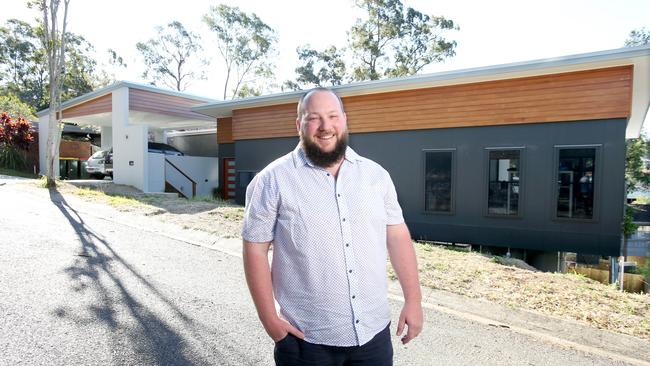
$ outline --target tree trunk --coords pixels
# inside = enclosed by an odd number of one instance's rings
[[[46,181],[47,187],[55,187],[58,170],[57,158],[59,154],[59,149],[61,137],[61,124],[62,120],[61,99],[60,91],[63,78],[61,76],[64,64],[66,31],[69,0],[63,0],[64,9],[64,13],[61,32],[58,31],[58,11],[61,0],[50,0],[48,5],[48,0],[40,0],[39,5],[43,14],[44,33],[43,42],[48,58],[49,84],[49,95],[50,99],[49,108],[48,135],[46,149]]]

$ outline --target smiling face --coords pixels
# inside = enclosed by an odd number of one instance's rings
[[[313,163],[322,167],[328,167],[340,161],[344,155],[347,145],[347,120],[338,97],[328,90],[316,90],[309,93],[303,100],[299,118],[295,121],[298,130],[303,148],[307,156]]]

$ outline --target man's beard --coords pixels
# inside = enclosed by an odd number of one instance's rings
[[[348,135],[346,131],[338,140],[333,150],[329,152],[322,151],[321,148],[308,137],[302,136],[301,141],[302,147],[308,159],[315,165],[324,168],[330,167],[339,161],[345,154],[347,146]]]

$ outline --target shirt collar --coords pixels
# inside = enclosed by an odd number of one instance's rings
[[[309,159],[304,152],[300,143],[298,144],[292,153],[295,168],[296,167],[307,165],[311,167],[316,167]],[[347,146],[345,154],[344,159],[351,163],[355,163],[361,160],[361,157],[349,146]]]

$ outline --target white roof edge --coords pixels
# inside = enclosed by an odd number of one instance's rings
[[[127,81],[118,81],[106,86],[85,94],[68,100],[62,103],[61,108],[64,109],[101,97],[117,89],[124,87],[148,91],[156,93],[192,99],[196,99],[198,103],[212,103],[218,100],[214,99],[182,92],[159,88],[154,86]],[[36,112],[37,117],[41,117],[48,114],[49,108]]]
[[[541,75],[627,65],[634,65],[635,71],[633,87],[632,113],[625,136],[630,137],[639,135],[650,101],[650,45],[646,45],[550,58],[490,66],[418,75],[408,77],[361,82],[332,87],[341,97],[450,85]],[[231,117],[233,110],[296,102],[305,91],[297,91],[240,99],[202,104],[191,108],[195,112],[218,118]]]

